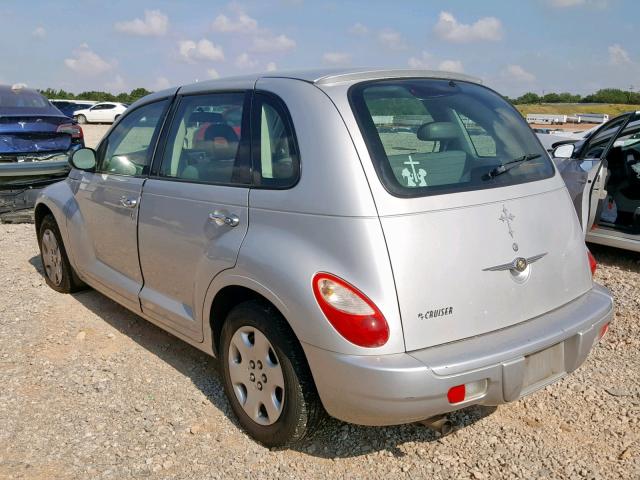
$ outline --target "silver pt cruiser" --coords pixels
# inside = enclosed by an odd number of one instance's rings
[[[222,380],[231,405],[243,428],[266,446],[292,445],[317,428],[326,413],[345,421],[367,425],[387,425],[421,421],[474,404],[493,405],[514,401],[555,381],[580,366],[613,319],[613,302],[609,292],[591,281],[595,263],[585,246],[583,233],[565,184],[532,131],[514,108],[494,92],[469,77],[441,72],[352,70],[277,73],[199,83],[152,94],[131,106],[94,150],[84,148],[74,154],[69,178],[42,191],[34,215],[47,283],[58,292],[74,292],[87,284],[190,344],[220,358]]]

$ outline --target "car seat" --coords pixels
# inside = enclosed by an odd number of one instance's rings
[[[454,123],[448,122],[430,122],[419,127],[416,133],[417,138],[424,142],[439,142],[439,152],[434,152],[405,154],[389,156],[389,160],[398,183],[406,187],[420,187],[452,184],[459,183],[464,174],[467,156],[463,150],[456,149],[459,143],[462,133]]]

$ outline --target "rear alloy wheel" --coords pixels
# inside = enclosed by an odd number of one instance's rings
[[[77,114],[76,119],[79,124],[86,124],[87,122],[87,120],[85,116],[83,115],[78,115]]]
[[[225,390],[231,406],[241,425],[253,438],[268,447],[283,447],[292,445],[311,435],[321,424],[326,415],[320,401],[302,349],[287,323],[275,308],[259,301],[251,300],[238,305],[231,310],[222,328],[220,343],[220,359]]]
[[[53,289],[62,293],[72,293],[87,287],[79,278],[71,266],[56,222],[53,216],[50,214],[45,216],[41,223],[38,233],[38,241],[41,253],[41,257],[46,283]]]

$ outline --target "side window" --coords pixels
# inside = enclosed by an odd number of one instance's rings
[[[153,151],[153,147],[169,100],[163,100],[139,108],[124,117],[100,146],[102,160],[98,171],[102,172],[128,176],[143,175],[147,173]]]
[[[259,186],[275,188],[289,188],[297,182],[300,170],[298,149],[291,119],[284,103],[276,97],[260,93],[256,93],[253,105],[253,162],[255,174],[255,183]]]
[[[116,108],[115,107],[115,105],[111,104],[107,104],[109,105],[104,105],[103,104],[102,109],[107,110]]]
[[[457,114],[467,133],[478,157],[496,157],[497,154],[496,149],[496,144],[495,140],[484,128],[474,121],[462,114]]]
[[[598,130],[588,142],[585,146],[582,153],[581,158],[590,159],[598,159],[602,157],[609,144],[627,120],[629,116],[624,116],[610,122]]]
[[[249,178],[248,154],[242,138],[243,130],[242,122],[246,93],[220,93],[218,94],[196,95],[183,97],[176,111],[164,150],[162,163],[159,175],[199,183],[247,185]]]

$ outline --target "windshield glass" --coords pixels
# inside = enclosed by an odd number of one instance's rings
[[[491,90],[475,84],[459,81],[427,79],[373,81],[355,85],[350,91],[350,100],[379,177],[389,192],[398,196],[411,197],[496,187],[533,181],[551,177],[554,173],[551,161],[520,114],[507,102]],[[509,162],[509,169],[498,176],[488,174]]]

